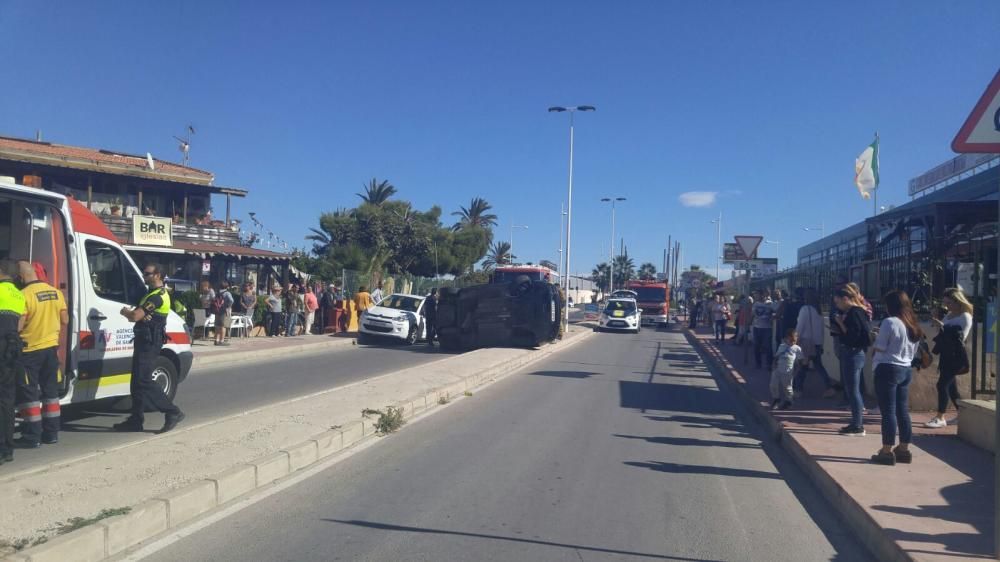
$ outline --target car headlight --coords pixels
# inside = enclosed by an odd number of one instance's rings
[[[401,314],[394,318],[395,321],[399,321],[401,322],[406,321],[410,320],[409,319],[408,315],[405,314]]]

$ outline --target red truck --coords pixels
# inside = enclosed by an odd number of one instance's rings
[[[637,304],[642,311],[641,316],[641,325],[647,325],[655,324],[659,326],[666,326],[669,318],[670,299],[669,284],[665,281],[657,281],[629,280],[625,288],[637,294]]]

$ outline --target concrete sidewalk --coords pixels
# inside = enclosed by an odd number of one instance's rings
[[[688,334],[744,399],[752,403],[753,414],[767,425],[866,545],[881,560],[919,560],[992,559],[994,540],[993,526],[994,506],[993,455],[958,439],[956,426],[930,430],[922,425],[932,417],[931,412],[913,412],[913,464],[890,467],[870,463],[869,458],[880,446],[880,418],[877,411],[865,416],[866,437],[841,437],[836,431],[847,423],[850,413],[835,407],[842,397],[823,399],[819,376],[811,371],[807,377],[804,396],[790,410],[770,412],[769,371],[755,368],[751,351],[727,341],[719,347],[707,329]],[[914,372],[916,377],[936,377],[936,373]],[[869,408],[874,407],[874,397],[866,397]]]

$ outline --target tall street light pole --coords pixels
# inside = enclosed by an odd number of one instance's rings
[[[509,251],[510,255],[511,265],[513,265],[513,261],[515,257],[513,251],[513,230],[516,228],[521,228],[526,229],[530,228],[526,225],[518,225],[511,223],[510,228],[510,249]]]
[[[718,282],[720,278],[722,255],[721,233],[722,215],[721,210],[718,218],[711,221],[717,225],[717,245],[716,249],[717,253],[717,260],[716,281]]]
[[[814,231],[812,232],[819,231],[820,233],[820,239],[825,238],[825,221],[823,221],[819,227],[811,226],[803,227],[803,231]]]
[[[571,260],[571,240],[572,206],[573,168],[574,128],[574,114],[578,111],[595,111],[596,107],[587,105],[569,107],[555,106],[548,108],[548,112],[569,112],[570,116],[569,139],[569,161],[567,206],[566,239],[565,268],[566,275],[565,282],[565,291],[566,297],[568,300],[570,291],[569,275]],[[568,324],[569,311],[568,306],[565,309],[565,319]]]
[[[614,274],[614,251],[615,229],[615,213],[616,203],[620,201],[626,201],[626,197],[607,197],[601,199],[601,202],[610,202],[612,207],[611,216],[611,240],[609,266],[609,287],[608,296],[613,292]]]
[[[562,279],[566,276],[566,272],[561,270],[563,266],[563,240],[566,211],[563,203],[561,203],[560,224],[560,237],[558,253],[558,263],[560,279],[560,284],[562,284]]]
[[[779,268],[780,266],[780,241],[774,240],[764,240],[764,243],[767,244],[775,245],[776,249],[776,259],[777,259],[779,263]]]

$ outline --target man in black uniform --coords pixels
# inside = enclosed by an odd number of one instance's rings
[[[424,313],[426,329],[426,339],[429,346],[433,347],[436,331],[437,297],[437,288],[431,288],[429,296],[426,299],[424,305]]]
[[[159,433],[164,433],[173,429],[186,415],[166,396],[163,390],[152,378],[154,363],[158,358],[166,336],[166,323],[170,310],[170,298],[163,285],[162,275],[160,265],[148,264],[143,269],[143,277],[150,290],[139,302],[135,308],[123,307],[119,313],[134,324],[134,347],[130,385],[132,404],[132,413],[128,419],[114,426],[117,431],[143,431],[145,407],[148,405],[165,414],[165,422]]]
[[[12,278],[17,264],[9,260],[0,260],[0,464],[13,461],[14,406],[16,371],[23,345],[19,333],[24,323],[24,315],[26,310],[24,297],[14,284]]]

